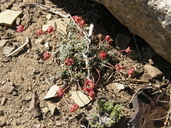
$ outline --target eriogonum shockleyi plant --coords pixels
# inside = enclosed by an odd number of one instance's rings
[[[75,112],[79,107],[79,105],[77,104],[73,104],[70,109],[70,113]]]
[[[42,35],[43,34],[43,30],[41,29],[37,29],[36,32],[37,37],[38,35]]]
[[[48,26],[47,31],[47,33],[51,33],[54,29],[52,26]]]
[[[62,97],[64,95],[64,91],[63,88],[59,88],[56,92],[56,93],[58,97]]]
[[[73,16],[71,17],[74,19],[75,23],[77,23],[82,29],[85,23],[84,19],[81,18],[83,17]]]
[[[136,67],[132,67],[131,70],[130,68],[128,72],[127,72],[129,76],[131,76],[135,74],[134,68]]]
[[[25,30],[23,25],[20,25],[16,27],[17,29],[15,30],[19,33],[24,32],[22,31],[26,31]]]
[[[68,66],[72,66],[74,64],[74,60],[70,58],[68,58],[65,60],[65,64]]]
[[[42,60],[46,60],[50,58],[50,54],[48,53],[43,53],[43,57]]]
[[[124,68],[124,66],[116,64],[115,67],[116,71],[120,71],[119,70]]]
[[[114,41],[113,40],[109,35],[106,35],[104,40],[108,41],[110,44]]]
[[[120,50],[126,52],[127,53],[131,53],[133,51],[129,48],[131,47],[126,47],[128,48],[124,50]]]
[[[99,55],[100,58],[102,59],[106,59],[107,54],[103,51],[101,51]]]

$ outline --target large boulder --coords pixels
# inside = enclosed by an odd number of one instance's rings
[[[162,56],[164,58],[171,63],[171,0],[94,0],[94,1],[102,3],[123,25],[127,26],[132,33],[141,37],[155,50],[155,52]]]

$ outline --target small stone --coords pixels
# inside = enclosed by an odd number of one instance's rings
[[[12,95],[15,96],[19,95],[18,94],[18,92],[17,91],[13,91]]]
[[[3,97],[1,101],[1,104],[2,106],[6,104],[5,103],[7,99],[6,97]]]
[[[4,111],[2,110],[0,110],[0,116],[4,116]]]
[[[46,32],[49,26],[50,25],[43,25],[42,29],[45,33]]]
[[[144,68],[147,72],[152,78],[156,78],[160,77],[164,75],[160,70],[153,66],[152,65],[146,64],[144,67]]]
[[[5,85],[0,88],[0,92],[4,92],[9,94],[13,92],[14,88],[14,87],[6,85]]]
[[[53,15],[50,14],[46,15],[47,20],[50,20],[52,16]]]
[[[39,124],[33,126],[36,128],[40,128],[42,126]]]
[[[2,47],[6,44],[8,40],[0,40],[0,47]]]
[[[14,47],[9,47],[7,46],[3,48],[3,53],[4,55],[8,55],[10,53],[14,50]]]
[[[117,90],[121,91],[125,89],[125,85],[117,83],[114,83],[115,86]]]
[[[45,108],[42,108],[42,112],[45,114],[46,114],[50,111],[49,110],[46,106]]]
[[[50,88],[49,90],[44,98],[44,100],[52,98],[57,97],[56,92],[59,88],[59,86],[55,85],[51,87]]]
[[[0,127],[2,127],[6,125],[6,118],[5,118],[2,116],[0,116]]]
[[[0,24],[3,24],[11,26],[16,18],[23,12],[21,11],[16,11],[10,10],[6,10],[0,13]]]
[[[72,94],[71,98],[73,99],[75,103],[79,105],[79,107],[82,107],[88,104],[91,100],[89,97],[80,91],[72,91],[71,94]]]
[[[51,20],[46,23],[48,24],[46,25],[51,26],[55,29],[57,29],[57,25],[55,21],[53,20]]]
[[[54,115],[56,108],[57,107],[53,104],[49,103],[47,104],[49,109],[50,110],[52,115]]]
[[[37,44],[44,44],[44,39],[38,39],[34,42]]]
[[[59,18],[61,19],[56,19],[55,22],[57,25],[57,29],[62,30],[66,35],[67,33],[66,29],[68,25],[70,22],[70,18]]]

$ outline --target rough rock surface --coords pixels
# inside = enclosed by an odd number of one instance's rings
[[[102,3],[123,25],[127,26],[132,33],[138,35],[144,39],[155,51],[157,53],[171,63],[171,52],[170,47],[171,49],[171,1],[169,0],[94,0],[94,1]]]

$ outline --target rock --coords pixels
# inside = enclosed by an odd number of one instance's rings
[[[70,22],[70,18],[59,18],[61,19],[56,19],[55,21],[57,25],[57,29],[60,30],[61,30],[66,34],[67,34],[66,30],[67,26]]]
[[[0,40],[0,47],[3,47],[6,43],[8,40]]]
[[[119,0],[94,0],[94,1],[102,3],[123,25],[127,26],[132,33],[141,37],[154,49],[154,51],[171,63],[171,45],[170,40],[171,42],[171,11],[170,7],[171,5],[171,1],[169,0]]]
[[[129,43],[130,43],[131,39],[130,37],[124,34],[117,34],[116,38],[115,39],[115,43],[116,47],[120,49],[121,50],[123,50],[127,48]]]
[[[47,20],[50,20],[52,16],[51,14],[47,14],[46,16]]]
[[[38,39],[34,42],[37,44],[42,44],[43,46],[44,42],[44,39]]]
[[[7,46],[3,48],[3,54],[6,55],[10,54],[14,49],[14,47],[9,47]]]
[[[163,74],[160,70],[153,66],[148,64],[147,63],[144,67],[144,68],[147,72],[152,78],[155,78],[163,76]]]
[[[13,86],[4,85],[0,88],[0,92],[4,92],[9,94],[13,92],[14,88]]]
[[[117,83],[114,83],[114,85],[116,88],[117,89],[120,91],[125,89],[125,85]]]
[[[5,103],[7,99],[6,97],[3,97],[1,101],[1,104],[2,106],[6,104]]]
[[[32,99],[29,106],[29,110],[28,111],[35,117],[37,117],[41,115],[40,110],[40,105],[39,107],[40,102],[37,94],[35,90],[34,92],[33,90]]]
[[[73,99],[75,103],[79,105],[79,107],[82,107],[89,103],[91,101],[89,97],[80,91],[72,91],[71,94],[72,94],[71,98]]]
[[[46,114],[50,111],[49,110],[46,106],[45,108],[42,108],[42,112],[45,114]]]
[[[10,10],[6,10],[0,13],[0,24],[3,24],[11,26],[16,18],[23,12],[21,11],[16,11]]]
[[[50,111],[52,115],[54,115],[56,108],[57,107],[53,104],[49,103],[47,104]]]
[[[59,86],[55,85],[51,87],[44,98],[44,100],[46,100],[52,98],[57,97],[56,92],[59,88]]]
[[[0,127],[2,127],[6,125],[6,117],[5,119],[2,115],[0,118]]]

